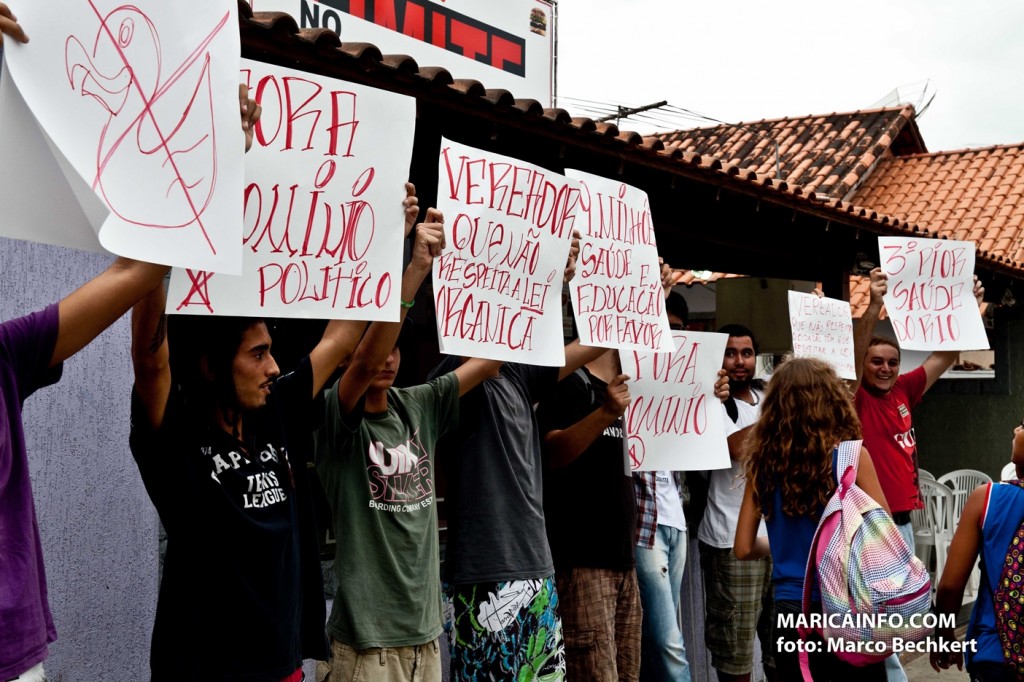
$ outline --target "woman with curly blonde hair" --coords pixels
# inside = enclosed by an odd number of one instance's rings
[[[773,561],[773,583],[776,614],[800,614],[804,577],[811,545],[821,513],[836,487],[834,468],[836,447],[841,441],[861,439],[861,428],[849,391],[830,366],[816,359],[794,358],[780,365],[773,375],[764,398],[760,417],[747,442],[747,480],[733,547],[739,559],[757,559],[771,553]],[[886,679],[884,662],[857,668],[834,657],[822,643],[819,650],[810,652],[810,664],[813,680],[855,680],[862,682]],[[775,661],[781,679],[802,679],[797,651],[799,636],[794,628],[776,627]],[[861,448],[856,483],[889,512],[869,454]],[[817,587],[812,588],[812,610],[821,610]],[[769,536],[757,538],[758,524],[764,518]],[[821,642],[812,635],[808,642]]]

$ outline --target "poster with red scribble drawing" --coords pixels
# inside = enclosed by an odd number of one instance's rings
[[[888,275],[888,290],[883,300],[900,348],[910,350],[980,350],[990,348],[983,322],[974,293],[975,243],[965,241],[892,237],[878,237],[880,268]]]
[[[533,164],[467,146],[442,138],[439,161],[438,207],[445,216],[446,250],[433,263],[433,282],[440,349],[442,353],[547,366],[564,365],[561,294],[563,278],[579,204],[578,182]]]
[[[654,230],[647,193],[627,184],[568,168],[565,175],[580,182],[580,206],[576,219],[581,235],[576,274],[569,286],[572,304],[581,343],[586,345],[629,350],[667,352],[675,350],[668,322]]]
[[[142,0],[132,5],[100,0],[69,0],[61,3],[27,2],[17,8],[20,22],[31,29],[31,42],[4,50],[10,79],[35,118],[36,130],[15,129],[0,119],[0,148],[7,149],[6,140],[20,136],[53,141],[29,156],[14,158],[5,153],[0,179],[7,194],[54,175],[34,170],[44,155],[58,155],[67,189],[80,198],[85,218],[68,225],[53,219],[64,216],[48,202],[19,202],[17,215],[8,214],[0,226],[0,233],[27,234],[37,241],[75,246],[95,241],[68,233],[92,228],[104,250],[147,261],[239,273],[244,142],[239,123],[238,89],[239,41],[236,4],[230,0],[193,0],[172,3]],[[98,199],[103,210],[98,212],[84,193],[83,187]]]
[[[411,160],[415,122],[415,101],[411,98],[326,77],[244,59],[242,78],[262,107],[262,116],[255,128],[254,144],[246,159],[246,178],[244,192],[243,275],[235,276],[175,268],[168,293],[168,313],[398,321],[399,317],[405,216],[402,203]]]
[[[623,373],[630,377],[628,385],[632,401],[624,414],[628,441],[628,466],[634,471],[671,470],[675,471],[718,469],[730,467],[730,461],[720,400],[714,396],[714,386],[721,368],[727,340],[727,334],[685,331],[670,331],[677,349],[670,353],[657,353],[646,351],[620,350],[619,355]]]

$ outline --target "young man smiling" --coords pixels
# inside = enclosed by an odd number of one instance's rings
[[[887,288],[887,276],[877,267],[870,272],[870,301],[856,331],[854,354],[859,363],[857,374],[859,380],[854,382],[855,407],[862,424],[864,446],[869,452],[894,520],[910,550],[914,551],[914,534],[910,516],[912,511],[923,507],[919,494],[917,446],[911,411],[938,379],[958,358],[958,351],[937,351],[930,354],[921,366],[904,375],[900,374],[900,349],[893,339],[871,335],[878,320]],[[907,678],[897,656],[893,655],[885,661],[889,682],[904,682]],[[985,290],[975,276],[973,292],[980,308]]]

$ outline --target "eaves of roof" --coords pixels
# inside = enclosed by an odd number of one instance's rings
[[[533,99],[517,99],[507,90],[488,89],[478,81],[454,79],[446,69],[435,66],[421,66],[409,55],[382,55],[377,47],[368,43],[341,43],[337,35],[328,29],[300,29],[292,15],[278,12],[253,12],[245,0],[238,1],[243,56],[377,87],[416,98],[419,106],[435,106],[452,115],[470,116],[525,131],[542,141],[585,148],[591,152],[679,177],[686,178],[755,197],[807,214],[881,235],[937,237],[935,233],[914,223],[839,199],[822,199],[812,190],[707,155],[666,147],[662,140],[619,129],[616,125],[573,116],[561,108],[546,108]],[[1024,278],[1024,267],[1015,262],[981,257],[980,265],[1017,279]]]

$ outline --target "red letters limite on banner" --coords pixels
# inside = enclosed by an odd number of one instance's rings
[[[269,64],[245,60],[241,77],[262,107],[262,117],[255,127],[254,144],[246,159],[246,185],[244,190],[243,275],[236,277],[189,270],[174,270],[168,297],[168,312],[199,314],[377,320],[398,320],[405,218],[403,205],[415,125],[415,100],[400,95]]]
[[[439,160],[438,208],[444,213],[447,248],[434,263],[433,278],[439,340],[442,353],[551,366],[564,365],[561,298],[563,276],[575,224],[580,194],[577,181],[531,164],[442,139]]]
[[[884,298],[885,307],[901,348],[911,350],[975,350],[990,348],[973,289],[973,279],[975,263],[975,247],[974,242],[911,238],[879,237],[880,266],[888,276],[888,291]]]
[[[631,185],[568,168],[566,175],[580,182],[580,208],[577,223],[582,234],[576,276],[570,283],[572,303],[581,342],[586,345],[633,350],[668,352],[675,350],[665,308],[655,236],[647,194]]]

